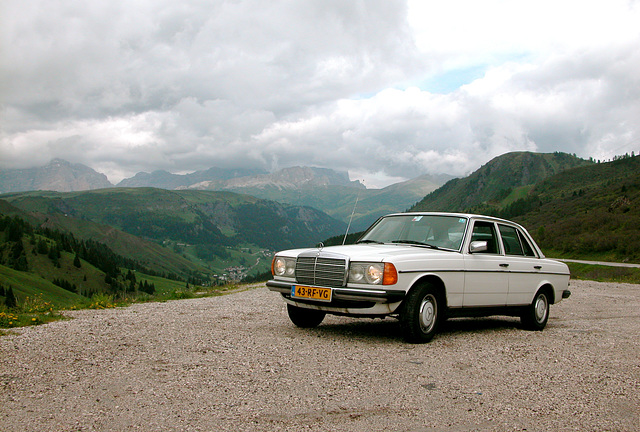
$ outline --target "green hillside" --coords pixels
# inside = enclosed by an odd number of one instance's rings
[[[0,195],[0,213],[22,217],[35,226],[68,232],[79,239],[95,241],[108,246],[115,253],[132,260],[156,274],[164,274],[176,279],[233,280],[265,273],[269,268],[270,258],[274,250],[313,245],[327,237],[344,231],[346,225],[313,208],[288,205],[230,192],[200,191],[191,190],[175,191],[150,188],[114,188],[89,191],[65,193],[41,191]]]
[[[0,284],[6,287],[12,287],[16,295],[21,301],[29,297],[33,298],[37,297],[41,297],[43,301],[51,303],[55,308],[65,308],[83,301],[84,297],[55,285],[52,281],[44,279],[40,274],[14,270],[1,264],[0,266]]]
[[[329,235],[344,231],[344,224],[313,208],[287,205],[229,192],[195,191],[172,191],[149,188],[115,188],[65,193],[41,191],[0,195],[0,310],[6,322],[12,322],[2,309],[16,297],[20,307],[36,297],[40,303],[58,308],[90,303],[94,297],[119,299],[178,292],[189,295],[189,286],[208,291],[210,286],[259,275],[268,271],[273,250],[312,245]]]
[[[567,170],[550,177],[535,185],[524,197],[502,206],[479,206],[470,210],[513,219],[525,225],[542,247],[559,257],[588,258],[624,262],[640,262],[640,156],[620,158],[612,162],[602,163]]]
[[[24,211],[10,204],[4,200],[0,199],[0,215],[13,216],[19,217],[34,226],[71,234],[81,240],[92,240],[107,246],[116,253],[122,256],[139,262],[143,265],[157,273],[175,274],[185,279],[194,274],[208,274],[210,270],[156,243],[127,233],[111,226],[93,222],[89,220],[71,217],[61,213],[41,213],[37,211]]]
[[[97,294],[120,294],[136,290],[126,280],[122,271],[125,266],[129,268],[142,268],[139,264],[119,256],[105,246],[94,242],[77,241],[73,236],[45,228],[38,228],[17,217],[0,216],[0,285],[5,289],[11,288],[18,299],[22,302],[29,298],[49,303],[56,309],[78,304]]]
[[[591,165],[593,163],[568,154],[558,152],[545,154],[526,152],[515,152],[498,156],[467,177],[452,180],[428,195],[410,209],[414,211],[462,211],[485,203],[500,202],[507,198],[512,199],[519,194],[526,193],[527,188],[551,176],[568,169],[581,166]]]
[[[112,307],[138,300],[150,299],[181,298],[194,293],[188,287],[198,285],[198,291],[212,292],[218,288],[208,286],[212,279],[204,273],[193,274],[187,279],[177,279],[178,275],[160,274],[136,261],[116,254],[107,246],[92,240],[79,240],[70,233],[32,224],[17,216],[0,215],[0,329],[39,324],[63,318],[57,311],[61,309],[90,307],[95,308]],[[5,210],[10,207],[5,203],[0,206]],[[6,333],[0,330],[0,335]]]
[[[547,254],[560,257],[598,259],[605,261],[640,262],[640,156],[625,156],[606,163],[590,163],[561,153],[549,154],[511,153],[495,159],[466,178],[451,181],[422,200],[411,210],[442,210],[492,215],[520,222],[527,228]]]
[[[307,185],[294,189],[281,188],[275,185],[270,185],[258,187],[246,187],[236,188],[237,192],[247,194],[269,200],[286,203],[293,205],[313,207],[322,211],[336,219],[347,223],[350,219],[355,206],[352,227],[357,230],[365,229],[379,217],[389,213],[404,211],[425,195],[440,186],[433,181],[438,181],[430,176],[426,175],[408,181],[392,185],[382,189],[368,189],[337,185],[320,186],[316,185]]]
[[[505,188],[499,193],[499,182],[493,178],[491,173],[504,180],[507,173],[513,178],[522,178],[522,174],[513,173],[514,165],[501,160],[501,166],[507,166],[509,170],[497,169],[489,163],[490,168],[480,176],[475,173],[467,178],[450,182],[424,199],[421,204],[429,203],[428,207],[416,206],[411,211],[436,211],[438,207],[451,211],[491,215],[516,221],[525,226],[547,255],[560,258],[588,259],[605,261],[640,263],[640,156],[626,156],[604,163],[579,163],[577,167],[569,168],[547,176],[532,176],[530,172],[525,175],[529,178],[545,177],[536,183],[523,185],[526,181],[510,182],[515,186]],[[588,270],[575,263],[571,265],[581,274],[596,277],[600,273],[609,275],[607,281],[622,278],[631,281],[637,281],[637,271],[601,268],[596,271],[590,265]],[[472,202],[481,202],[464,208],[460,203],[464,197],[452,195],[452,191],[470,187],[473,183],[480,192]],[[339,235],[322,241],[326,246],[341,244],[345,236]],[[347,238],[346,243],[354,243],[362,233],[353,233]],[[501,156],[514,161],[520,160],[521,154]],[[483,179],[484,189],[476,183],[479,178]],[[452,203],[445,202],[445,197],[451,197]],[[543,160],[550,155],[543,155]]]
[[[24,211],[63,215],[111,226],[133,235],[161,243],[172,242],[193,245],[237,246],[245,243],[272,250],[311,244],[343,230],[345,225],[314,209],[281,204],[248,196],[227,192],[185,190],[177,191],[149,188],[115,188],[69,193],[47,192],[34,192],[0,195],[0,199],[4,199]]]
[[[432,181],[432,176],[426,175],[405,182],[394,184],[379,190],[374,190],[372,194],[361,197],[355,211],[351,228],[352,231],[363,230],[367,228],[381,216],[386,214],[405,211],[418,200],[426,194],[438,189],[439,185]],[[353,210],[353,203],[349,203],[343,210],[345,221],[350,215]]]

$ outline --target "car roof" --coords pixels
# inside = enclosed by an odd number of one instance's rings
[[[518,223],[508,220],[492,216],[476,214],[465,213],[449,212],[427,212],[421,211],[419,212],[408,212],[394,213],[386,215],[385,216],[420,215],[444,216],[469,218],[478,219],[490,220],[498,222],[504,222],[512,224],[519,225]]]

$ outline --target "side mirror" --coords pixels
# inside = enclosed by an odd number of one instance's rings
[[[488,250],[488,245],[487,241],[472,241],[469,249],[470,253],[474,253],[485,252]]]

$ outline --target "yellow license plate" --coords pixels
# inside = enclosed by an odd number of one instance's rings
[[[332,289],[330,288],[313,287],[293,285],[291,291],[291,298],[309,299],[327,302],[330,302],[332,299]]]

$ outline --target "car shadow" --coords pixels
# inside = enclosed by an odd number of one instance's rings
[[[296,329],[297,331],[310,332],[318,337],[330,337],[338,339],[360,339],[366,341],[374,341],[378,343],[386,341],[392,342],[403,341],[401,329],[399,321],[393,318],[379,319],[371,319],[339,318],[340,322],[325,322],[316,328],[310,329]],[[437,335],[472,333],[482,333],[500,331],[516,330],[523,331],[519,318],[500,316],[491,317],[467,318],[452,318],[442,322]]]
[[[515,318],[503,316],[491,316],[489,317],[479,317],[457,318],[452,318],[447,320],[441,325],[439,333],[472,333],[494,331],[515,329],[522,330],[523,328],[519,318]]]
[[[387,341],[392,342],[402,341],[402,337],[400,330],[399,322],[392,318],[382,319],[359,319],[345,318],[340,320],[342,322],[325,322],[313,329],[298,329],[307,332],[311,331],[318,337],[327,337],[337,339],[372,341],[379,343]]]

